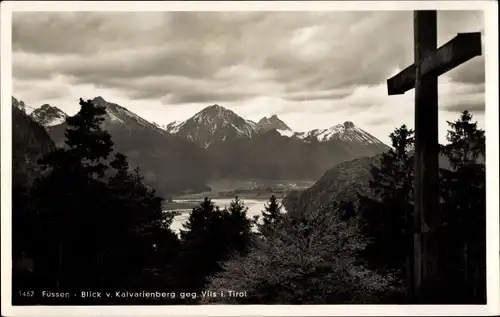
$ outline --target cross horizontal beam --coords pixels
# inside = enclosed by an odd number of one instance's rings
[[[431,74],[438,76],[452,69],[466,61],[482,54],[481,41],[481,32],[473,32],[471,33],[460,33],[454,38],[442,46],[433,54],[429,56],[420,62],[420,76]],[[416,65],[412,64],[398,74],[387,80],[388,94],[391,95],[403,94],[407,91],[415,87],[416,73]]]

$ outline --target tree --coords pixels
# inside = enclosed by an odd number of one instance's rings
[[[477,128],[477,122],[472,122],[472,115],[467,111],[461,112],[461,114],[459,119],[454,122],[447,121],[450,128],[447,132],[447,141],[450,143],[443,147],[442,146],[442,151],[448,158],[454,170],[458,170],[462,167],[470,165],[480,164],[484,164],[485,158],[485,131]]]
[[[442,151],[449,160],[452,167],[452,171],[442,171],[442,183],[443,209],[441,235],[443,259],[445,259],[441,274],[444,278],[444,283],[451,286],[450,298],[460,302],[484,303],[486,299],[485,263],[486,259],[486,220],[485,163],[485,139],[484,130],[478,129],[477,122],[472,122],[472,115],[465,110],[455,122],[448,122],[449,128],[447,136],[448,144],[442,147]]]
[[[100,241],[98,241],[102,230],[103,218],[102,206],[108,206],[105,200],[108,192],[106,186],[100,179],[104,174],[106,168],[105,161],[112,150],[112,143],[110,135],[100,127],[102,116],[106,113],[104,108],[95,105],[90,101],[84,101],[80,99],[81,110],[74,116],[67,119],[66,148],[60,148],[48,154],[40,160],[41,166],[48,172],[47,176],[39,179],[34,186],[32,196],[37,202],[37,209],[40,219],[44,249],[39,249],[38,260],[41,266],[54,271],[44,275],[48,278],[54,277],[56,287],[78,288],[92,281],[91,277],[97,268]],[[93,235],[89,236],[90,231]]]
[[[207,197],[205,197],[203,202],[197,207],[193,208],[188,220],[184,225],[183,223],[183,229],[180,230],[180,236],[183,241],[188,241],[201,234],[207,231],[212,222],[215,221],[216,217],[220,214],[220,210],[214,206],[213,202]]]
[[[411,286],[413,243],[412,239],[413,189],[413,167],[414,131],[403,125],[390,134],[392,142],[392,147],[387,153],[383,153],[380,162],[380,166],[373,166],[371,171],[373,179],[369,184],[374,197],[360,197],[361,212],[365,223],[364,232],[371,242],[363,253],[363,257],[368,260],[370,267],[396,272],[399,277],[406,280],[407,287]]]
[[[66,147],[60,148],[44,157],[40,162],[47,171],[47,175],[36,182],[31,196],[35,202],[40,232],[37,237],[39,245],[36,264],[43,279],[42,285],[47,289],[58,287],[67,291],[79,291],[83,289],[115,290],[126,288],[157,290],[162,286],[169,287],[167,273],[179,244],[177,237],[169,228],[173,216],[163,212],[162,207],[163,200],[149,187],[144,184],[138,168],[132,171],[124,154],[116,153],[110,164],[113,174],[107,163],[113,144],[109,134],[100,127],[106,108],[80,100],[81,109],[75,116],[67,119]]]
[[[251,222],[246,216],[247,209],[242,201],[237,198],[231,202],[229,208],[221,210],[212,203],[210,199],[206,198],[199,207],[193,208],[188,221],[181,232],[182,242],[181,250],[175,262],[176,289],[180,291],[199,292],[203,290],[210,276],[221,271],[221,263],[228,259],[233,253],[242,254],[246,253],[251,240]]]
[[[274,195],[272,195],[269,200],[269,203],[264,206],[265,210],[262,213],[262,224],[258,225],[259,232],[265,236],[271,232],[275,227],[279,225],[282,215],[281,213],[282,205],[279,203]]]
[[[224,212],[224,226],[221,228],[226,232],[227,238],[233,243],[228,247],[226,255],[235,252],[241,254],[246,254],[252,239],[251,229],[253,222],[247,217],[248,207],[245,206],[244,202],[237,197],[231,202],[226,214]]]
[[[448,144],[441,146],[441,151],[448,159],[452,170],[440,169],[441,212],[439,214],[439,225],[437,229],[436,242],[441,258],[440,279],[433,281],[433,294],[426,294],[431,301],[438,303],[482,303],[485,299],[485,218],[484,131],[477,128],[477,123],[472,122],[472,116],[465,110],[457,121],[448,123],[450,127],[447,137]],[[411,287],[412,279],[412,242],[413,182],[413,132],[404,126],[392,133],[393,149],[382,156],[380,167],[373,167],[371,187],[373,191],[373,197],[361,197],[362,214],[365,221],[364,233],[372,241],[363,253],[363,257],[372,268],[384,268],[400,272],[399,276],[405,279],[407,288]]]
[[[328,210],[320,210],[311,214],[307,213],[303,219],[284,218],[283,226],[271,233],[265,239],[256,239],[247,255],[235,255],[224,264],[224,270],[212,278],[206,289],[227,292],[225,297],[218,296],[204,299],[204,303],[259,304],[328,304],[375,303],[382,300],[381,296],[397,290],[391,284],[392,276],[382,276],[357,264],[356,254],[364,248],[365,242],[359,230],[357,220],[353,218],[342,222],[337,206],[333,206]],[[228,291],[246,292],[246,297],[228,297]]]
[[[156,195],[155,191],[144,184],[138,168],[131,171],[125,155],[116,152],[115,159],[110,163],[116,173],[108,180],[108,185],[111,190],[114,213],[109,213],[115,220],[115,233],[106,241],[113,241],[113,245],[108,248],[114,251],[116,258],[108,260],[109,277],[115,277],[122,280],[114,282],[124,284],[123,280],[127,280],[132,285],[143,288],[159,289],[168,277],[167,268],[171,265],[171,261],[178,250],[179,244],[177,236],[169,228],[173,219],[173,215],[162,211],[163,199]],[[116,274],[116,263],[129,263],[122,274]]]
[[[92,176],[96,175],[102,178],[107,167],[102,161],[107,159],[113,148],[113,144],[110,134],[101,128],[101,123],[104,119],[106,112],[105,107],[94,104],[91,100],[85,101],[80,99],[81,110],[74,116],[66,119],[68,127],[65,133],[67,149],[61,149],[43,159],[41,163],[45,166],[49,166],[53,168],[60,167],[63,162],[68,165],[64,167],[72,168],[75,173],[79,172]]]

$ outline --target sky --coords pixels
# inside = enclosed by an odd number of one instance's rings
[[[206,106],[217,104],[234,111],[242,117],[256,121],[265,116],[276,114],[295,131],[306,131],[318,128],[326,128],[349,120],[389,145],[389,134],[403,123],[413,128],[414,98],[413,90],[399,96],[388,96],[386,80],[413,63],[413,11],[248,12],[95,12],[14,12],[12,26],[13,56],[13,95],[34,108],[46,103],[59,108],[71,115],[77,112],[79,98],[90,99],[98,96],[125,107],[146,119],[161,124],[187,119]],[[484,128],[485,56],[478,56],[439,77],[440,142],[444,141],[448,121],[455,120],[463,110],[470,110],[480,126]],[[461,32],[482,32],[484,45],[484,19],[481,11],[438,11],[438,46],[442,45]]]

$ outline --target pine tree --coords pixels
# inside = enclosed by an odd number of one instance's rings
[[[442,275],[446,277],[445,282],[452,291],[450,297],[461,302],[485,303],[485,294],[486,224],[485,220],[486,204],[485,179],[485,141],[484,130],[478,129],[477,122],[472,122],[472,115],[465,110],[455,122],[448,122],[449,128],[447,136],[448,144],[442,147],[443,152],[448,158],[452,167],[452,171],[443,171],[442,186],[444,205],[443,223],[441,236],[443,257],[445,260]]]
[[[205,197],[203,202],[201,203],[199,207],[195,207],[190,214],[188,221],[183,225],[183,229],[180,230],[180,235],[182,240],[186,241],[191,239],[196,236],[205,232],[209,227],[211,223],[219,212],[216,208],[211,200],[207,197]]]
[[[271,232],[275,227],[279,225],[282,217],[281,210],[283,206],[279,203],[274,195],[272,195],[269,200],[269,203],[264,206],[265,210],[262,213],[262,224],[258,226],[259,232],[265,236]]]
[[[233,244],[229,245],[228,252],[236,252],[243,254],[247,252],[252,238],[251,232],[252,222],[247,216],[248,208],[243,204],[245,203],[236,196],[235,199],[231,202],[227,213],[225,213],[224,226],[223,230],[227,230],[227,238],[231,240]]]
[[[364,233],[370,238],[371,242],[363,253],[371,267],[379,269],[384,269],[397,272],[399,277],[405,280],[408,288],[411,284],[412,262],[411,257],[413,246],[412,236],[413,192],[413,166],[414,132],[403,125],[390,134],[392,142],[392,148],[387,153],[383,153],[380,162],[380,166],[373,166],[371,171],[373,180],[369,183],[374,197],[361,197],[361,213],[365,222]]]
[[[100,234],[108,228],[104,228],[103,206],[107,206],[107,188],[101,179],[106,169],[104,162],[112,150],[112,143],[110,135],[99,127],[106,109],[94,105],[89,101],[80,100],[81,110],[73,117],[67,119],[66,146],[50,153],[40,160],[40,164],[48,171],[48,175],[35,183],[32,195],[37,204],[40,218],[41,236],[44,246],[44,250],[40,249],[38,260],[42,267],[53,268],[52,272],[44,274],[46,278],[53,278],[56,286],[78,288],[94,281],[100,277],[90,278],[94,275],[98,277],[97,271],[100,264]],[[87,233],[92,231],[92,237]]]
[[[55,157],[50,156],[41,163],[45,165],[57,166],[62,161],[64,155],[65,162],[71,164],[70,167],[77,171],[81,169],[85,173],[89,175],[96,175],[102,178],[107,167],[103,162],[109,155],[112,151],[113,144],[110,134],[106,131],[102,130],[101,123],[104,119],[107,110],[101,106],[93,104],[91,100],[85,101],[80,99],[81,110],[74,116],[66,119],[68,127],[65,133],[66,139],[65,143],[68,149],[58,151]],[[51,158],[55,159],[57,163],[54,162]]]
[[[214,238],[214,231],[218,231],[218,227],[220,227],[221,211],[212,202],[207,196],[204,200],[198,207],[193,208],[191,212],[188,220],[180,231],[181,243],[180,251],[174,262],[173,268],[174,286],[176,290],[194,292],[201,290],[204,286],[206,282],[206,276],[218,269],[217,261],[220,257],[222,246],[219,240]]]
[[[176,289],[182,291],[199,292],[204,289],[209,277],[219,272],[222,268],[221,264],[233,253],[244,254],[248,249],[251,238],[251,221],[246,216],[247,209],[242,201],[237,198],[231,202],[229,208],[221,210],[206,197],[199,207],[193,208],[188,221],[181,232],[182,242],[181,250],[175,262]]]
[[[178,250],[179,242],[176,236],[169,228],[173,218],[172,215],[164,213],[162,209],[163,199],[155,195],[155,191],[144,184],[139,168],[131,170],[125,155],[116,152],[115,159],[110,163],[116,173],[109,180],[109,186],[112,190],[114,210],[115,226],[116,226],[114,244],[110,249],[114,251],[120,250],[114,259],[108,261],[108,267],[111,271],[109,277],[114,276],[119,280],[114,282],[124,284],[123,280],[128,280],[129,285],[134,285],[143,289],[150,288],[154,290],[161,286],[165,287],[169,285],[164,285],[168,279],[167,268]],[[121,274],[116,275],[116,264],[121,263],[129,263]]]
[[[447,122],[450,128],[447,132],[447,141],[450,143],[442,148],[443,152],[449,159],[453,169],[457,170],[464,166],[480,163],[484,163],[485,155],[485,131],[477,128],[477,122],[472,122],[472,116],[468,111],[464,111],[456,122]]]

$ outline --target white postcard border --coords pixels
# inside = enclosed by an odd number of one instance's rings
[[[252,1],[111,1],[5,1],[0,4],[1,12],[1,148],[1,230],[2,234],[1,245],[1,299],[2,315],[7,316],[196,316],[339,316],[349,315],[366,316],[425,315],[429,316],[446,315],[472,316],[481,315],[500,315],[500,267],[499,256],[500,250],[499,221],[499,168],[498,85],[498,3],[493,1]],[[199,306],[61,306],[57,307],[41,306],[11,306],[11,179],[12,131],[11,112],[12,78],[11,23],[13,11],[316,11],[411,10],[415,9],[450,10],[483,10],[485,19],[485,41],[486,89],[485,93],[486,109],[486,139],[487,165],[486,169],[487,207],[487,287],[488,305],[296,305],[221,305]]]

